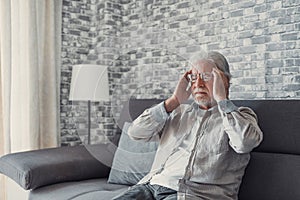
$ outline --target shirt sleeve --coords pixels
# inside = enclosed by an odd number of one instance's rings
[[[155,106],[145,110],[139,117],[134,120],[131,126],[130,126],[128,130],[128,134],[132,139],[139,140],[143,140],[147,141],[156,139],[158,137],[158,133],[163,129],[164,125],[167,120],[169,116],[169,115],[166,111],[164,106],[164,102],[161,102],[161,103]]]
[[[258,146],[261,142],[263,138],[263,134],[258,125],[257,117],[253,110],[249,108],[245,107],[238,107],[234,105],[232,101],[228,100],[218,102],[218,107],[223,117],[223,124],[225,132],[228,134],[229,140],[229,145],[238,153],[249,153],[254,148]]]

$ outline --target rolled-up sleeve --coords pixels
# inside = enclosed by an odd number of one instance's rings
[[[135,119],[131,125],[128,130],[128,134],[132,139],[139,140],[143,140],[148,141],[153,139],[157,137],[159,132],[163,129],[164,125],[167,120],[169,116],[169,115],[166,111],[164,106],[164,102],[161,102],[161,103],[155,106],[145,110],[137,119]]]
[[[229,145],[238,153],[249,153],[254,148],[258,146],[261,142],[263,138],[263,134],[258,125],[257,117],[253,110],[249,108],[245,107],[237,107],[229,100],[219,102],[219,110],[223,116],[223,124],[225,132],[228,134],[229,140]]]

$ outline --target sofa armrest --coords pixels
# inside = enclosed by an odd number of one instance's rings
[[[68,181],[78,181],[87,179],[108,177],[116,146],[110,143],[106,144],[101,144],[85,146],[63,147],[44,149],[8,154],[0,158],[0,172],[5,175],[11,178],[23,188],[27,190],[32,189],[46,185]]]

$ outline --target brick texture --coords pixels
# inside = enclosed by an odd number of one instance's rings
[[[216,50],[224,54],[228,59],[233,77],[231,82],[230,99],[300,99],[300,80],[299,76],[300,66],[300,0],[243,0],[239,1],[231,0],[190,0],[85,0],[81,1],[73,0],[63,0],[63,29],[61,103],[62,145],[72,145],[86,142],[87,107],[85,102],[68,102],[68,97],[72,65],[82,63],[94,63],[109,66],[109,74],[111,102],[92,103],[92,143],[104,142],[104,138],[114,136],[117,125],[116,121],[119,117],[122,103],[130,98],[166,98],[171,95],[181,73],[187,69],[189,59],[191,55],[205,51]]]

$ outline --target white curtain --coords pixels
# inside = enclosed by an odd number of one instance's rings
[[[59,98],[60,76],[61,21],[61,16],[62,0],[0,0],[0,69],[1,73],[0,80],[0,149],[0,155],[20,151],[44,148],[57,146],[59,139]],[[4,177],[0,177],[0,188],[4,188],[5,184],[1,180]],[[5,199],[4,191],[2,191],[0,199]]]

